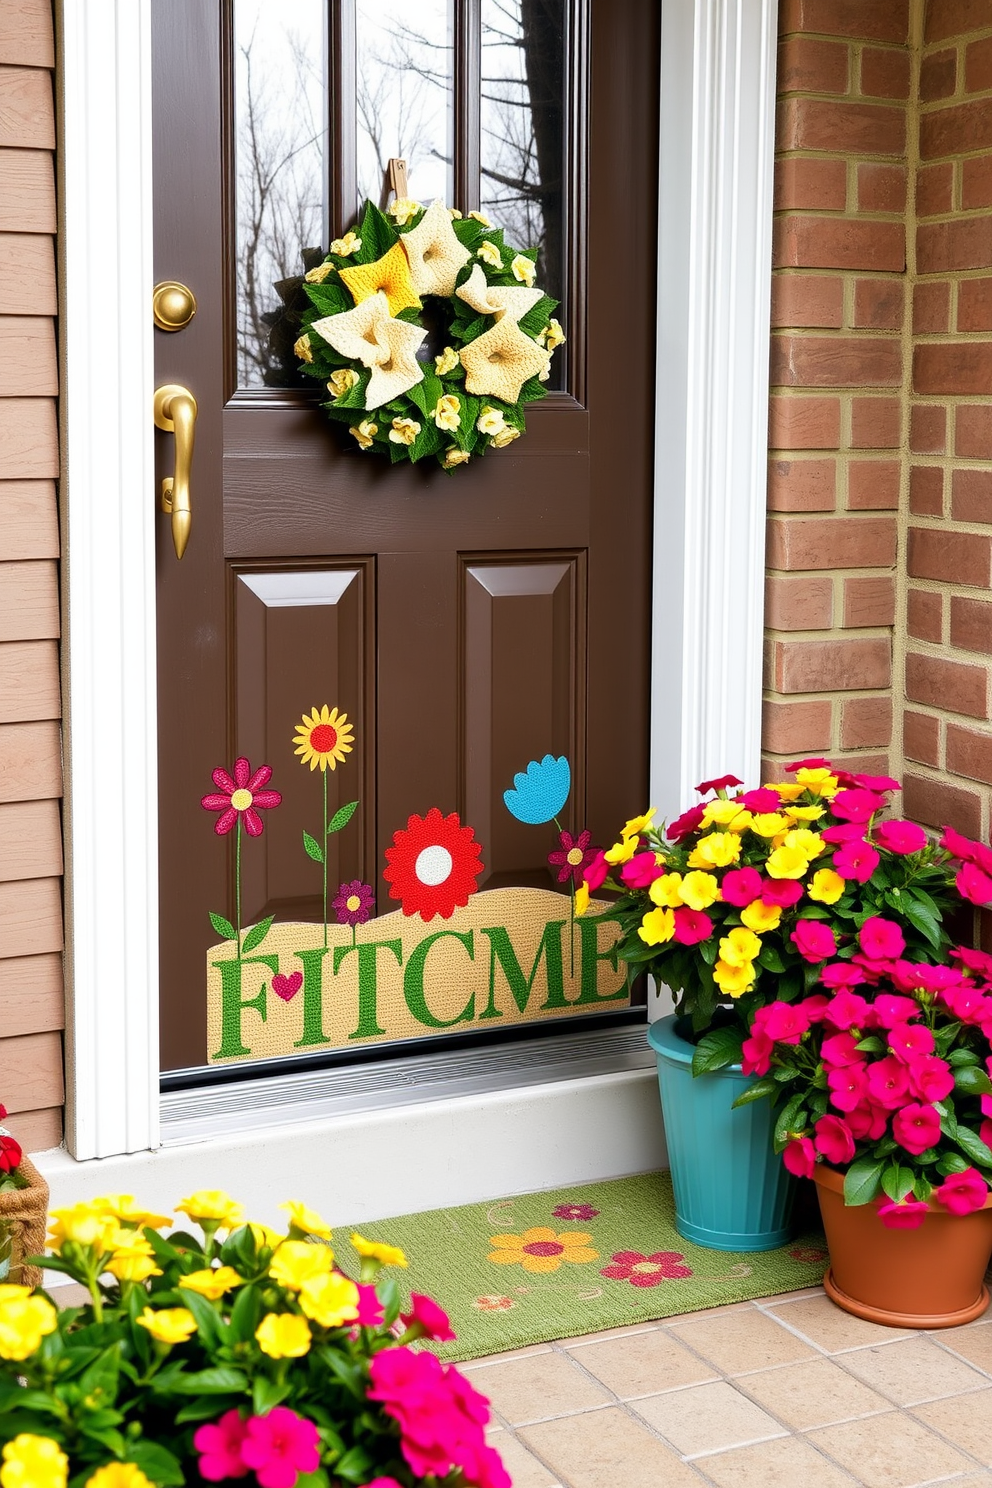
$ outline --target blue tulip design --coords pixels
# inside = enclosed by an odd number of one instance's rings
[[[555,819],[563,808],[570,791],[571,777],[568,759],[563,756],[556,759],[548,753],[541,761],[530,761],[525,771],[514,775],[514,788],[504,791],[504,801],[508,810],[519,821],[533,825],[545,823]]]

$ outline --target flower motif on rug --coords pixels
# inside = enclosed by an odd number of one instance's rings
[[[819,1247],[807,1245],[799,1245],[792,1248],[787,1252],[790,1258],[802,1263],[812,1264],[822,1262],[827,1259],[828,1253],[825,1249]]]
[[[531,1227],[520,1234],[501,1234],[490,1237],[490,1243],[494,1248],[488,1258],[490,1262],[502,1265],[520,1264],[526,1272],[545,1274],[555,1272],[563,1263],[580,1264],[600,1259],[599,1253],[590,1247],[591,1236],[583,1232],[569,1232],[557,1233],[549,1227]]]
[[[589,1221],[599,1216],[601,1211],[585,1203],[580,1204],[560,1204],[553,1209],[552,1214],[556,1219],[575,1221]]]
[[[681,1253],[665,1251],[657,1252],[648,1256],[636,1251],[621,1251],[614,1254],[611,1259],[612,1263],[601,1270],[600,1274],[605,1277],[621,1281],[629,1281],[631,1285],[639,1287],[650,1287],[658,1285],[667,1280],[686,1279],[693,1275],[691,1268],[683,1264],[685,1257]]]
[[[470,1305],[476,1310],[488,1312],[501,1312],[508,1311],[519,1305],[506,1295],[488,1294],[476,1298]]]

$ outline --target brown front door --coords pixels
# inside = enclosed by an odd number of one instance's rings
[[[216,766],[269,764],[283,803],[242,853],[243,918],[321,919],[321,869],[301,850],[302,833],[321,821],[320,788],[293,750],[301,716],[324,703],[347,713],[357,741],[347,763],[328,777],[329,809],[360,798],[354,823],[328,840],[328,881],[367,879],[388,909],[383,850],[411,813],[458,811],[483,845],[483,887],[551,883],[545,861],[554,836],[511,819],[501,799],[515,772],[547,753],[570,757],[574,783],[563,825],[608,845],[623,820],[646,803],[655,318],[658,5],[642,0],[434,0],[413,7],[370,0],[160,0],[153,8],[156,277],[190,285],[199,306],[186,330],[156,333],[156,383],[188,386],[198,403],[189,547],[177,561],[167,514],[161,515],[158,552],[160,767],[162,1048],[165,1071],[206,1065],[205,951],[217,938],[206,913],[233,913],[234,835],[218,840],[200,803]],[[282,358],[279,280],[302,272],[301,248],[322,248],[354,222],[360,193],[378,195],[384,157],[408,157],[411,195],[484,210],[523,246],[541,240],[541,279],[559,298],[568,341],[548,400],[529,406],[526,437],[452,474],[365,457],[328,422]],[[160,434],[160,475],[172,472],[173,438]]]

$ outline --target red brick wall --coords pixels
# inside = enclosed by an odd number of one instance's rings
[[[868,769],[887,767],[893,736],[893,628],[896,616],[897,517],[905,478],[901,450],[905,423],[906,221],[913,68],[908,0],[784,0],[780,8],[779,96],[772,322],[766,668],[763,743],[771,759],[821,752],[860,759]]]
[[[992,752],[988,661],[992,647],[992,327],[992,8],[991,0],[931,0],[926,9],[919,70],[919,115],[912,345],[909,503],[907,559],[905,697],[906,805],[917,818],[935,827],[946,821],[988,840]]]

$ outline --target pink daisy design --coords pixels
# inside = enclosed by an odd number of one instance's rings
[[[685,1258],[681,1253],[662,1251],[647,1255],[633,1251],[621,1251],[612,1256],[612,1264],[602,1269],[600,1274],[610,1279],[629,1281],[631,1285],[639,1287],[653,1287],[666,1280],[691,1278],[693,1271],[683,1263]]]
[[[262,789],[271,778],[272,768],[265,764],[253,772],[248,759],[241,757],[235,761],[233,776],[220,766],[212,772],[212,778],[219,791],[201,797],[201,805],[205,810],[220,812],[214,827],[216,835],[224,835],[230,831],[241,815],[248,835],[256,837],[263,833],[263,822],[258,813],[258,809],[272,809],[280,804],[282,797],[278,791]]]
[[[560,1204],[552,1210],[553,1217],[564,1220],[581,1221],[588,1221],[597,1217],[602,1212],[583,1202],[582,1204]]]
[[[571,878],[576,888],[581,886],[585,870],[596,856],[597,850],[591,847],[591,831],[583,830],[576,838],[564,830],[560,832],[560,848],[548,854],[548,863],[553,868],[557,868],[557,882],[564,883]]]

